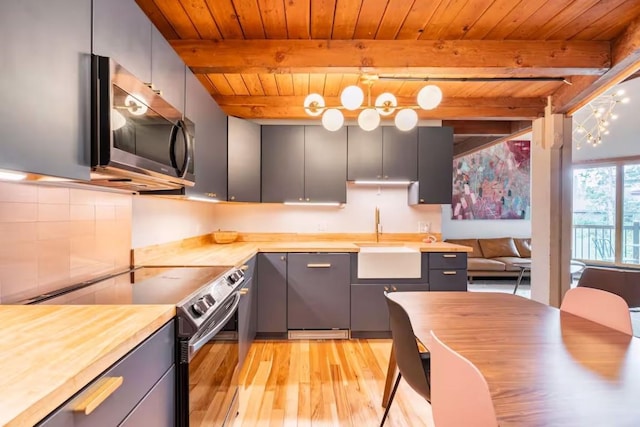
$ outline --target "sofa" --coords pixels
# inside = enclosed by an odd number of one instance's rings
[[[516,264],[523,264],[531,262],[531,238],[522,238],[504,237],[502,238],[494,238],[446,239],[445,242],[467,246],[473,248],[472,252],[468,253],[468,277],[470,281],[475,277],[486,277],[490,276],[495,277],[505,276],[510,277],[517,277],[521,270]],[[530,274],[528,270],[524,274],[526,275]]]

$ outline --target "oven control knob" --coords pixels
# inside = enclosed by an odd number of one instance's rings
[[[227,282],[231,285],[235,284],[239,279],[237,276],[236,272],[235,272],[231,274],[227,277]]]
[[[199,317],[205,314],[211,306],[204,298],[202,298],[192,305],[192,310],[196,316],[197,317]]]

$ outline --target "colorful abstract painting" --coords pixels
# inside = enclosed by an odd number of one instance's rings
[[[498,144],[483,150],[454,160],[453,179],[452,219],[528,219],[530,204],[530,141],[522,140],[513,140]]]

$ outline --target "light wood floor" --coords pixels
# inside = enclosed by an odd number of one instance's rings
[[[391,340],[305,340],[301,341],[258,341],[251,347],[247,360],[240,374],[240,410],[234,426],[378,426],[384,411],[381,403],[388,360],[391,344]],[[385,426],[433,426],[430,405],[402,381]]]

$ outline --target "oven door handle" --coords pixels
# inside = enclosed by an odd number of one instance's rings
[[[218,322],[217,326],[212,329],[201,337],[197,338],[193,343],[189,342],[188,352],[189,356],[189,360],[191,360],[192,356],[205,344],[214,336],[218,333],[231,318],[234,314],[239,304],[240,300],[240,296],[239,292],[236,292],[233,297],[234,299],[232,304],[232,308],[228,309],[228,313]]]

